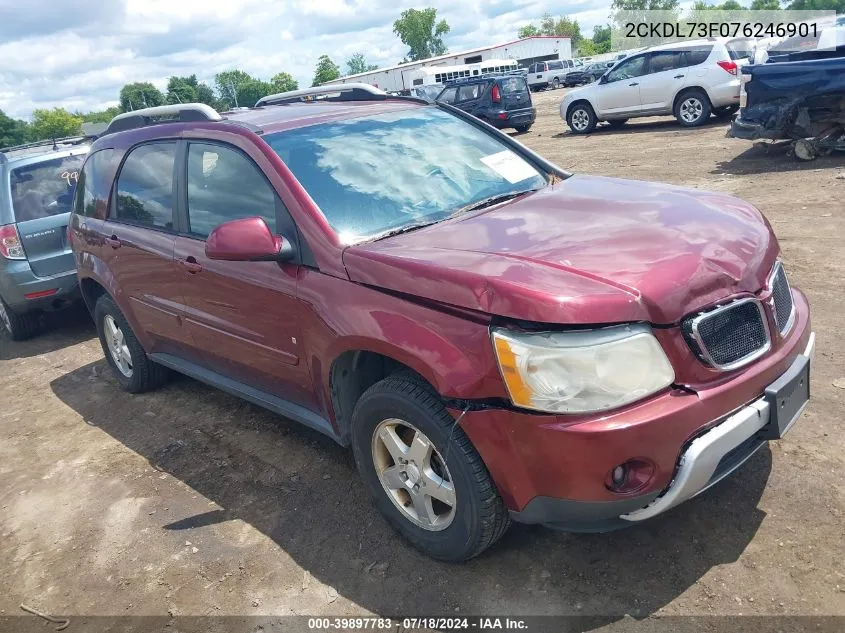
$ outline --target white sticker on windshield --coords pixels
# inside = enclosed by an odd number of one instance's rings
[[[530,164],[515,153],[509,150],[503,151],[480,158],[481,162],[513,184],[537,175],[536,171]]]

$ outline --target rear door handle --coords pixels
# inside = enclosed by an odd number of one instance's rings
[[[682,78],[686,75],[680,74],[673,77],[676,79]]]
[[[178,259],[177,261],[188,273],[195,274],[201,272],[203,269],[202,265],[196,261],[196,259],[192,256],[187,257],[189,258],[183,259]]]
[[[120,248],[121,244],[121,240],[115,235],[111,235],[113,236],[104,238],[104,243],[110,246],[114,249]]]

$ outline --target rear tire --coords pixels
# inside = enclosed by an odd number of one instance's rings
[[[41,323],[39,313],[31,312],[20,315],[12,311],[0,297],[0,337],[13,341],[22,341],[30,338],[38,332]]]
[[[711,112],[711,106],[708,96],[701,90],[696,89],[681,94],[676,101],[674,109],[674,115],[682,127],[696,127],[702,125],[709,119]]]
[[[586,101],[572,105],[567,114],[567,123],[573,134],[587,134],[593,132],[598,122],[597,118],[591,106]]]
[[[557,89],[560,88],[560,83],[559,78],[555,77],[554,76],[552,83],[552,87],[553,89]]]
[[[734,115],[739,109],[739,105],[733,105],[727,106],[713,108],[712,112],[715,117],[722,119],[728,119]]]
[[[94,311],[94,318],[101,344],[107,361],[114,375],[122,389],[130,393],[140,393],[154,389],[166,382],[170,371],[149,359],[122,313],[110,296],[102,295],[97,302]]]
[[[517,132],[521,134],[525,133],[529,131],[531,127],[531,124],[527,124],[529,125],[519,126],[515,128]]]
[[[404,372],[384,379],[369,388],[356,403],[352,418],[352,446],[357,468],[377,507],[391,525],[415,547],[435,559],[453,562],[464,561],[478,555],[498,540],[509,527],[510,517],[482,460],[467,436],[447,411],[439,398],[426,383],[414,375]],[[437,491],[437,495],[426,495],[427,490]],[[434,487],[432,477],[440,483]]]

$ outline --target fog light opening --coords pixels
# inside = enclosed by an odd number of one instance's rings
[[[654,466],[650,461],[639,458],[635,458],[627,461],[614,467],[608,474],[606,482],[606,487],[611,491],[618,494],[627,494],[639,491],[647,485],[651,480],[654,474]]]

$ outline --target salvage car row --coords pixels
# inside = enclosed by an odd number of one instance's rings
[[[1,276],[18,265],[40,280],[33,301],[81,294],[93,317],[106,360],[118,385],[129,394],[155,389],[178,371],[299,422],[352,449],[363,484],[388,522],[413,545],[434,558],[462,562],[497,542],[513,520],[575,531],[607,531],[649,519],[700,493],[734,471],[769,441],[783,437],[807,405],[814,340],[807,297],[790,285],[771,226],[756,208],[733,197],[672,186],[568,173],[456,105],[388,95],[365,84],[347,84],[265,96],[254,108],[221,113],[199,103],[164,106],[120,114],[91,146],[81,169],[60,164],[37,177],[9,158],[3,164],[13,187],[4,226]],[[66,269],[41,277],[39,241],[59,238]],[[507,75],[486,85],[483,93],[523,106],[522,89],[510,91]],[[41,228],[26,225],[24,199],[40,203]],[[6,302],[4,332],[12,337],[21,308]],[[65,292],[58,284],[70,275],[79,282]]]

